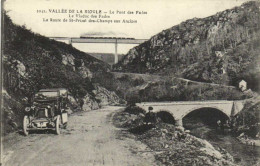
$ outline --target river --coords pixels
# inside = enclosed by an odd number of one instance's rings
[[[224,149],[230,154],[234,157],[234,160],[236,164],[243,166],[252,166],[256,164],[259,159],[260,153],[260,147],[256,146],[252,146],[243,144],[235,137],[228,131],[223,132],[216,128],[211,126],[207,125],[198,119],[194,118],[189,118],[184,120],[184,126],[185,128],[190,130],[192,135],[193,135],[200,138],[205,139],[211,143],[212,145],[220,147]]]

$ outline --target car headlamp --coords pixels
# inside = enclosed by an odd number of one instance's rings
[[[30,110],[30,107],[26,107],[25,110],[27,112],[31,111]]]

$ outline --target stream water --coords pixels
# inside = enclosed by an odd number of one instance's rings
[[[243,166],[252,166],[256,164],[259,159],[260,155],[260,147],[256,146],[252,146],[243,144],[235,137],[228,131],[225,130],[224,133],[221,130],[211,126],[207,125],[201,121],[197,119],[187,118],[189,119],[185,119],[184,124],[185,128],[190,130],[193,135],[203,139],[205,139],[215,146],[218,146],[224,149],[230,154],[232,155],[236,164]]]

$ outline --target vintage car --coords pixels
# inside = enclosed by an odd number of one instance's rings
[[[58,88],[56,89],[43,89],[36,93],[33,99],[33,102],[31,106],[25,108],[25,115],[23,121],[23,131],[26,136],[29,134],[29,131],[34,130],[49,130],[47,129],[55,130],[55,133],[59,135],[61,131],[60,131],[62,127],[66,129],[68,119],[67,106],[68,96],[68,92],[66,89],[62,88]]]

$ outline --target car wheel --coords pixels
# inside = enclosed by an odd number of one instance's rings
[[[61,131],[60,127],[61,121],[60,115],[58,115],[56,120],[55,127],[55,131],[58,136],[61,132],[60,129]]]
[[[25,117],[24,115],[23,124],[23,131],[25,136],[28,136],[29,132],[28,129],[29,119],[27,115]]]

